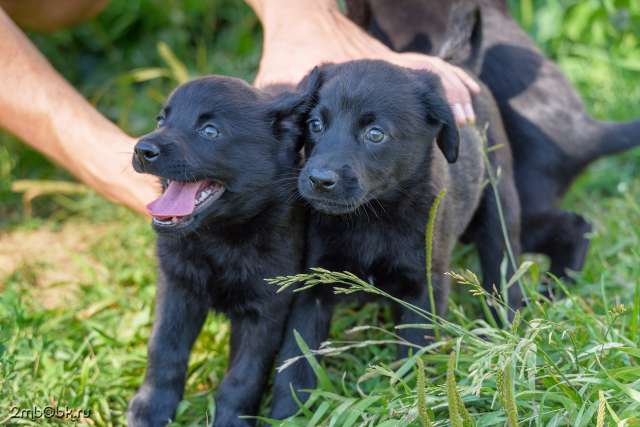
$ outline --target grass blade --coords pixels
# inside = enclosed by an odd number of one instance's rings
[[[629,331],[629,335],[632,342],[638,343],[638,330],[640,314],[640,282],[635,284],[634,291],[633,304],[632,317],[630,322]]]
[[[312,369],[318,380],[318,385],[323,389],[335,393],[336,391],[331,381],[326,372],[312,354],[308,346],[302,337],[296,329],[293,332],[297,344],[303,353],[307,361],[310,365]]]
[[[596,427],[604,427],[604,420],[605,416],[606,402],[604,394],[602,390],[600,390],[599,393],[599,402],[596,420]]]
[[[167,44],[161,41],[157,46],[159,54],[162,58],[167,64],[171,71],[175,80],[180,84],[186,83],[189,79],[189,75],[188,71],[186,67],[177,57]]]

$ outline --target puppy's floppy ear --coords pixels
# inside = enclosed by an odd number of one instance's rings
[[[268,116],[270,120],[276,137],[280,139],[285,139],[296,140],[296,148],[301,148],[304,122],[309,111],[314,107],[317,94],[322,82],[322,73],[319,67],[316,66],[312,71],[305,76],[295,88],[283,91],[274,97],[268,104]],[[279,88],[274,86],[269,89],[279,92]]]
[[[436,120],[440,121],[441,127],[436,139],[438,146],[449,163],[456,163],[459,153],[459,144],[460,138],[458,129],[452,112],[448,104],[445,102],[441,104],[441,107],[436,116]]]
[[[439,148],[448,162],[453,164],[457,161],[459,150],[459,132],[454,118],[453,113],[444,96],[444,91],[438,77],[434,74],[422,71],[417,71],[417,77],[420,88],[419,95],[426,111],[426,118],[427,122],[439,127],[438,133],[436,137],[436,141]]]

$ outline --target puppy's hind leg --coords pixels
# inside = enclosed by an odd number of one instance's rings
[[[489,185],[484,191],[482,200],[472,224],[472,235],[479,255],[482,271],[484,289],[490,293],[494,293],[494,288],[499,290],[502,281],[501,268],[502,261],[507,257],[507,280],[515,273],[514,263],[517,263],[521,253],[520,232],[520,208],[518,195],[513,181],[505,179],[498,184],[498,190],[499,198],[496,198],[493,188]],[[515,310],[519,309],[523,303],[522,291],[518,283],[514,283],[507,291],[510,320]]]
[[[148,364],[143,384],[130,403],[127,415],[129,427],[165,427],[174,416],[176,408],[183,394],[188,361],[192,346],[199,333],[208,312],[207,304],[183,287],[167,282],[161,275],[156,296],[156,313],[152,332],[148,347]]]
[[[310,349],[314,350],[319,348],[321,343],[327,338],[333,310],[333,302],[328,298],[322,298],[315,294],[315,288],[296,294],[286,327],[282,345],[276,365],[281,366],[286,360],[303,355],[294,336],[294,330],[298,332]],[[309,363],[305,360],[299,360],[275,375],[272,406],[270,418],[283,419],[297,413],[298,405],[292,395],[292,390],[296,393],[299,400],[303,402],[308,398],[308,393],[300,391],[304,389],[313,389],[316,385],[316,377]]]
[[[572,280],[568,273],[582,271],[590,243],[586,235],[592,230],[591,226],[580,214],[558,210],[554,210],[524,217],[524,226],[527,231],[522,237],[524,250],[528,252],[542,253],[549,256],[551,263],[550,272],[558,278]]]
[[[409,344],[407,345],[398,345],[397,358],[402,359],[408,357],[411,350],[418,350],[415,346],[424,347],[433,341],[433,330],[430,326],[434,323],[431,319],[409,307],[394,303],[394,318],[396,325],[425,325],[422,327],[403,327],[398,329],[398,335]],[[435,313],[440,316],[445,314],[448,301],[448,294],[450,286],[450,279],[442,273],[438,272],[432,272],[432,283],[436,308]],[[425,311],[432,313],[428,286],[426,281],[415,285],[416,293],[410,296],[404,295],[400,298],[405,302]]]

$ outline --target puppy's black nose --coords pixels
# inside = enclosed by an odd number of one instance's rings
[[[160,151],[159,147],[155,144],[142,140],[135,145],[134,151],[136,155],[141,162],[153,162],[159,157]]]
[[[338,181],[338,175],[334,171],[327,169],[312,169],[309,175],[309,180],[313,188],[322,191],[330,191],[334,189]]]

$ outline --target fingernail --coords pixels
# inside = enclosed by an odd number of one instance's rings
[[[475,124],[476,119],[475,114],[473,108],[471,104],[466,104],[464,107],[464,112],[468,122],[472,124]]]
[[[456,120],[459,126],[464,126],[466,123],[465,113],[463,107],[459,104],[454,104],[452,109]]]

